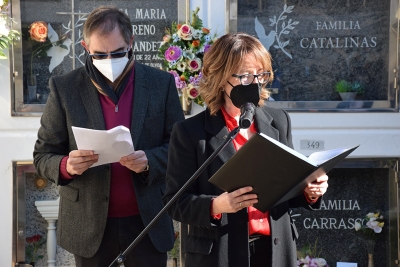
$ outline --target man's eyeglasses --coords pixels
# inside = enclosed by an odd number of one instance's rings
[[[250,85],[252,82],[253,84],[254,79],[257,78],[258,83],[263,84],[267,83],[269,80],[270,76],[270,72],[263,72],[259,74],[244,74],[242,75],[232,74],[233,77],[239,78],[240,81],[242,85]]]
[[[111,58],[120,58],[124,57],[129,50],[128,48],[128,50],[121,52],[112,52],[108,54],[88,54],[93,58],[99,60],[106,59],[110,54]]]

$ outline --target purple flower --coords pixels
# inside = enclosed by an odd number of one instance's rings
[[[175,82],[177,89],[182,89],[186,87],[187,86],[186,82],[181,80],[179,77],[175,77]]]
[[[211,46],[211,45],[207,43],[208,44],[205,44],[204,48],[204,52],[205,54],[207,50],[208,51]]]
[[[182,51],[180,47],[176,46],[170,46],[165,52],[165,58],[168,62],[177,61],[182,55]]]
[[[200,81],[202,77],[202,73],[200,72],[199,74],[194,76],[190,76],[189,81],[189,83],[195,85],[193,86],[198,86]]]

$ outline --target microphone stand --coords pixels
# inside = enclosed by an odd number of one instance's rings
[[[111,267],[116,261],[120,267],[124,263],[126,256],[139,242],[149,231],[168,210],[176,201],[188,187],[191,183],[195,181],[198,177],[204,170],[216,157],[220,152],[224,148],[225,148],[227,144],[233,140],[240,131],[240,127],[241,126],[237,127],[226,136],[224,141],[210,156],[200,167],[192,176],[182,187],[174,196],[155,217],[144,229],[129,246],[126,250],[117,257],[108,267]]]

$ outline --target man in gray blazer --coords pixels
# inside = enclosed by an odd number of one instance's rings
[[[75,255],[76,266],[92,267],[109,266],[118,255],[123,252],[163,207],[161,198],[164,193],[169,139],[174,124],[184,119],[173,76],[166,72],[149,67],[133,61],[132,52],[133,33],[129,16],[113,7],[99,7],[92,11],[88,17],[84,27],[84,40],[82,44],[89,54],[84,66],[61,76],[52,77],[49,82],[50,94],[41,119],[41,124],[34,150],[34,164],[38,174],[59,185],[60,205],[57,236],[59,245]],[[119,162],[91,167],[100,157],[92,151],[78,150],[71,127],[75,126],[99,130],[107,130],[123,124],[130,129],[135,152],[122,158]],[[172,248],[174,240],[172,221],[165,215],[127,256],[124,266],[166,266],[167,252]]]

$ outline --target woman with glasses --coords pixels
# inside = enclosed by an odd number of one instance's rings
[[[290,119],[285,111],[268,107],[263,101],[270,95],[264,86],[273,80],[273,73],[270,54],[256,38],[243,33],[225,35],[219,38],[205,54],[202,71],[203,75],[200,85],[200,91],[208,109],[175,125],[171,136],[166,180],[167,186],[163,199],[166,204],[206,160],[223,142],[228,133],[239,125],[240,109],[243,105],[256,105],[254,119],[248,128],[243,127],[233,141],[227,145],[171,207],[169,213],[172,218],[188,226],[188,235],[184,237],[182,250],[185,254],[185,266],[230,267],[260,266],[287,267],[297,266],[295,241],[297,237],[297,231],[290,215],[290,208],[303,207],[309,209],[319,208],[322,195],[327,191],[327,175],[320,177],[304,189],[304,193],[286,202],[281,203],[265,213],[254,208],[253,204],[257,203],[257,195],[253,193],[250,185],[229,193],[225,192],[207,181],[255,133],[263,133],[293,148]],[[264,179],[268,179],[267,172]]]

